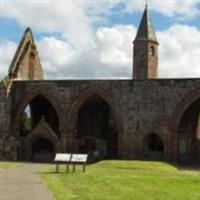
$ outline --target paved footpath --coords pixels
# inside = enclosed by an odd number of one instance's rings
[[[22,164],[22,166],[16,168],[6,169],[0,169],[0,200],[55,200],[55,199],[52,194],[48,191],[46,186],[43,184],[41,179],[39,175],[37,174],[38,170],[40,170],[47,167],[47,165],[31,164]]]

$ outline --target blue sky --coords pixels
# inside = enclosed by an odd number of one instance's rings
[[[35,39],[46,78],[49,79],[100,78],[130,78],[132,71],[132,45],[145,5],[145,0],[101,0],[91,1],[51,0],[39,1],[1,0],[0,9],[0,60],[1,78],[6,75],[8,68],[18,44],[21,39],[23,32],[27,26],[32,28]],[[199,63],[200,53],[200,0],[149,0],[148,7],[160,45],[159,50],[159,78],[200,77],[200,67]]]

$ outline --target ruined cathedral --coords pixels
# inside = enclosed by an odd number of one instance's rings
[[[146,6],[134,43],[133,54],[134,58],[132,79],[122,80],[43,80],[43,71],[30,27],[26,29],[9,68],[8,77],[1,81],[0,88],[0,160],[51,161],[57,152],[71,152],[88,153],[92,161],[94,154],[98,160],[105,159],[125,159],[164,160],[172,162],[191,163],[200,163],[200,78],[164,79],[157,78],[159,53],[158,49],[159,43],[156,37],[148,11]]]

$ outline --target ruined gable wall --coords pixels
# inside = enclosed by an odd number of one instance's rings
[[[36,48],[36,46],[28,41],[25,45],[21,53],[21,54],[15,64],[16,64],[15,70],[10,75],[11,78],[19,80],[42,80],[43,78],[43,73],[42,69]]]

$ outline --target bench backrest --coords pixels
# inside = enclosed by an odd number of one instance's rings
[[[59,153],[57,154],[56,155],[54,161],[57,162],[70,162],[72,154],[63,153]]]
[[[88,155],[86,154],[72,154],[71,161],[73,163],[86,163],[87,161]]]
[[[61,153],[57,153],[55,157],[54,162],[64,162],[79,163],[86,163],[87,161],[88,155],[86,154],[75,154]]]

